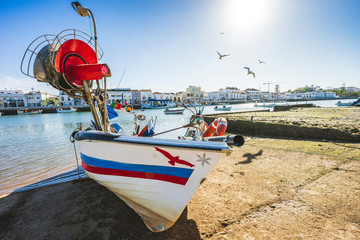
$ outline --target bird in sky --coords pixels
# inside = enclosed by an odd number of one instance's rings
[[[265,64],[265,62],[261,60],[258,60],[260,64]]]
[[[230,56],[230,54],[223,54],[225,55],[220,54],[217,50],[218,56],[219,54],[219,59],[222,59],[223,57]]]
[[[248,71],[247,75],[252,74],[255,79],[255,73],[251,71],[249,67],[243,67],[243,68],[248,70]]]
[[[224,34],[224,32],[220,32],[220,34]]]

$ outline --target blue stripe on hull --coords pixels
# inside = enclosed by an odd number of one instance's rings
[[[176,176],[178,177],[189,178],[194,170],[192,169],[181,168],[169,166],[163,166],[149,165],[137,164],[123,163],[106,160],[96,158],[88,156],[82,153],[81,154],[81,159],[87,164],[93,166],[104,168],[116,169],[121,170],[140,172],[153,173],[167,175]]]

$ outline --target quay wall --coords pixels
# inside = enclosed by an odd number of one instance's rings
[[[280,137],[306,139],[327,140],[349,142],[360,142],[359,126],[357,120],[356,120],[358,116],[351,115],[353,119],[354,124],[342,122],[340,126],[332,124],[338,116],[338,113],[333,113],[334,117],[321,118],[322,126],[307,125],[298,120],[299,118],[290,117],[287,113],[287,111],[284,111],[279,114],[283,117],[278,117],[276,121],[272,121],[271,112],[262,114],[261,118],[256,112],[249,114],[250,112],[245,113],[225,114],[211,114],[203,116],[205,121],[210,125],[217,117],[223,117],[227,119],[227,132],[252,136]],[[330,112],[330,110],[318,108],[315,108],[319,110],[319,115],[321,115],[322,111]],[[307,118],[302,114],[301,110],[296,110],[298,113],[300,118]],[[344,117],[350,121],[349,117]]]
[[[66,106],[64,107],[46,106],[42,106],[44,107],[21,107],[15,108],[17,107],[0,108],[0,112],[4,114],[2,115],[18,115],[18,110],[22,111],[26,110],[31,111],[35,111],[42,110],[42,114],[49,113],[57,113],[57,109],[61,108],[62,109],[67,110],[71,108]],[[90,111],[90,107],[86,106],[81,106],[83,107],[72,107],[74,108],[79,112],[85,112]]]
[[[330,140],[350,142],[360,142],[360,136],[351,134],[337,129],[326,129],[311,127],[307,127],[292,125],[278,124],[258,122],[253,121],[241,120],[233,120],[229,119],[228,122],[227,132],[246,135],[255,136],[281,137],[292,138],[312,139],[323,140]],[[218,117],[204,116],[205,121],[209,124]]]

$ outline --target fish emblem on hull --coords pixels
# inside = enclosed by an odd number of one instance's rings
[[[175,163],[185,165],[192,167],[196,166],[185,160],[180,159],[180,157],[178,156],[174,156],[172,155],[168,152],[162,149],[155,147],[153,147],[157,150],[155,151],[158,151],[164,155],[164,156],[170,160],[171,161],[167,162],[173,166],[175,166]]]

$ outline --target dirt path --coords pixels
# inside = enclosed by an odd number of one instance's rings
[[[195,194],[177,223],[167,231],[158,234],[149,232],[138,216],[113,194],[92,180],[84,180],[50,186],[21,193],[12,194],[0,200],[0,239],[213,239],[360,239],[360,144],[261,138],[248,139],[243,147],[235,150],[232,155],[221,160]]]

